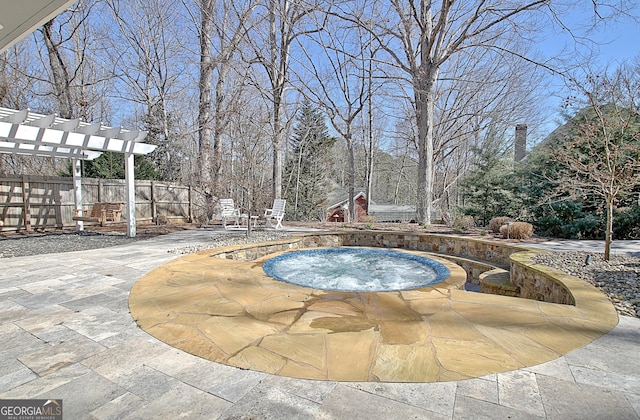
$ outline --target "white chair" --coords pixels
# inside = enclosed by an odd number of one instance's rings
[[[219,199],[220,212],[223,226],[227,230],[227,225],[229,221],[235,221],[234,226],[238,228],[241,216],[240,209],[236,208],[233,199]]]
[[[269,226],[273,227],[272,222],[274,219],[276,222],[275,229],[283,229],[282,222],[285,215],[285,210],[286,200],[282,199],[275,199],[273,205],[272,209],[265,209],[264,216]]]

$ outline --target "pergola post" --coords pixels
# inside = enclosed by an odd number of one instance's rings
[[[73,173],[73,182],[74,198],[75,210],[78,216],[82,217],[85,216],[82,212],[82,199],[81,168],[81,161],[78,159],[72,159]],[[84,231],[84,223],[80,220],[76,220],[76,231]]]
[[[136,211],[135,194],[134,160],[134,154],[130,153],[125,153],[125,171],[126,193],[126,198],[127,202],[126,206],[127,224],[127,235],[130,237],[135,237],[136,233],[136,222],[135,215]]]

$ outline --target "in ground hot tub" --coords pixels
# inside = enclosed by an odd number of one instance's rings
[[[324,290],[351,292],[377,292],[411,290],[434,285],[443,281],[449,277],[450,271],[446,266],[432,259],[403,252],[377,249],[345,247],[341,248],[325,248],[290,252],[267,260],[262,266],[266,274],[278,280],[301,286]]]

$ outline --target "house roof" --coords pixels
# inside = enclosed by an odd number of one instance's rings
[[[330,193],[328,197],[327,202],[332,203],[327,207],[327,211],[328,210],[346,205],[348,203],[349,193],[345,191],[339,190],[335,190]],[[364,188],[355,188],[355,195],[353,199],[355,200],[360,197],[366,198],[366,193]]]

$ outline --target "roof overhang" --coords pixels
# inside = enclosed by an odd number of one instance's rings
[[[78,0],[29,0],[25,1],[7,0],[0,0],[0,53],[4,52],[8,48],[28,35],[39,27],[59,14]]]

